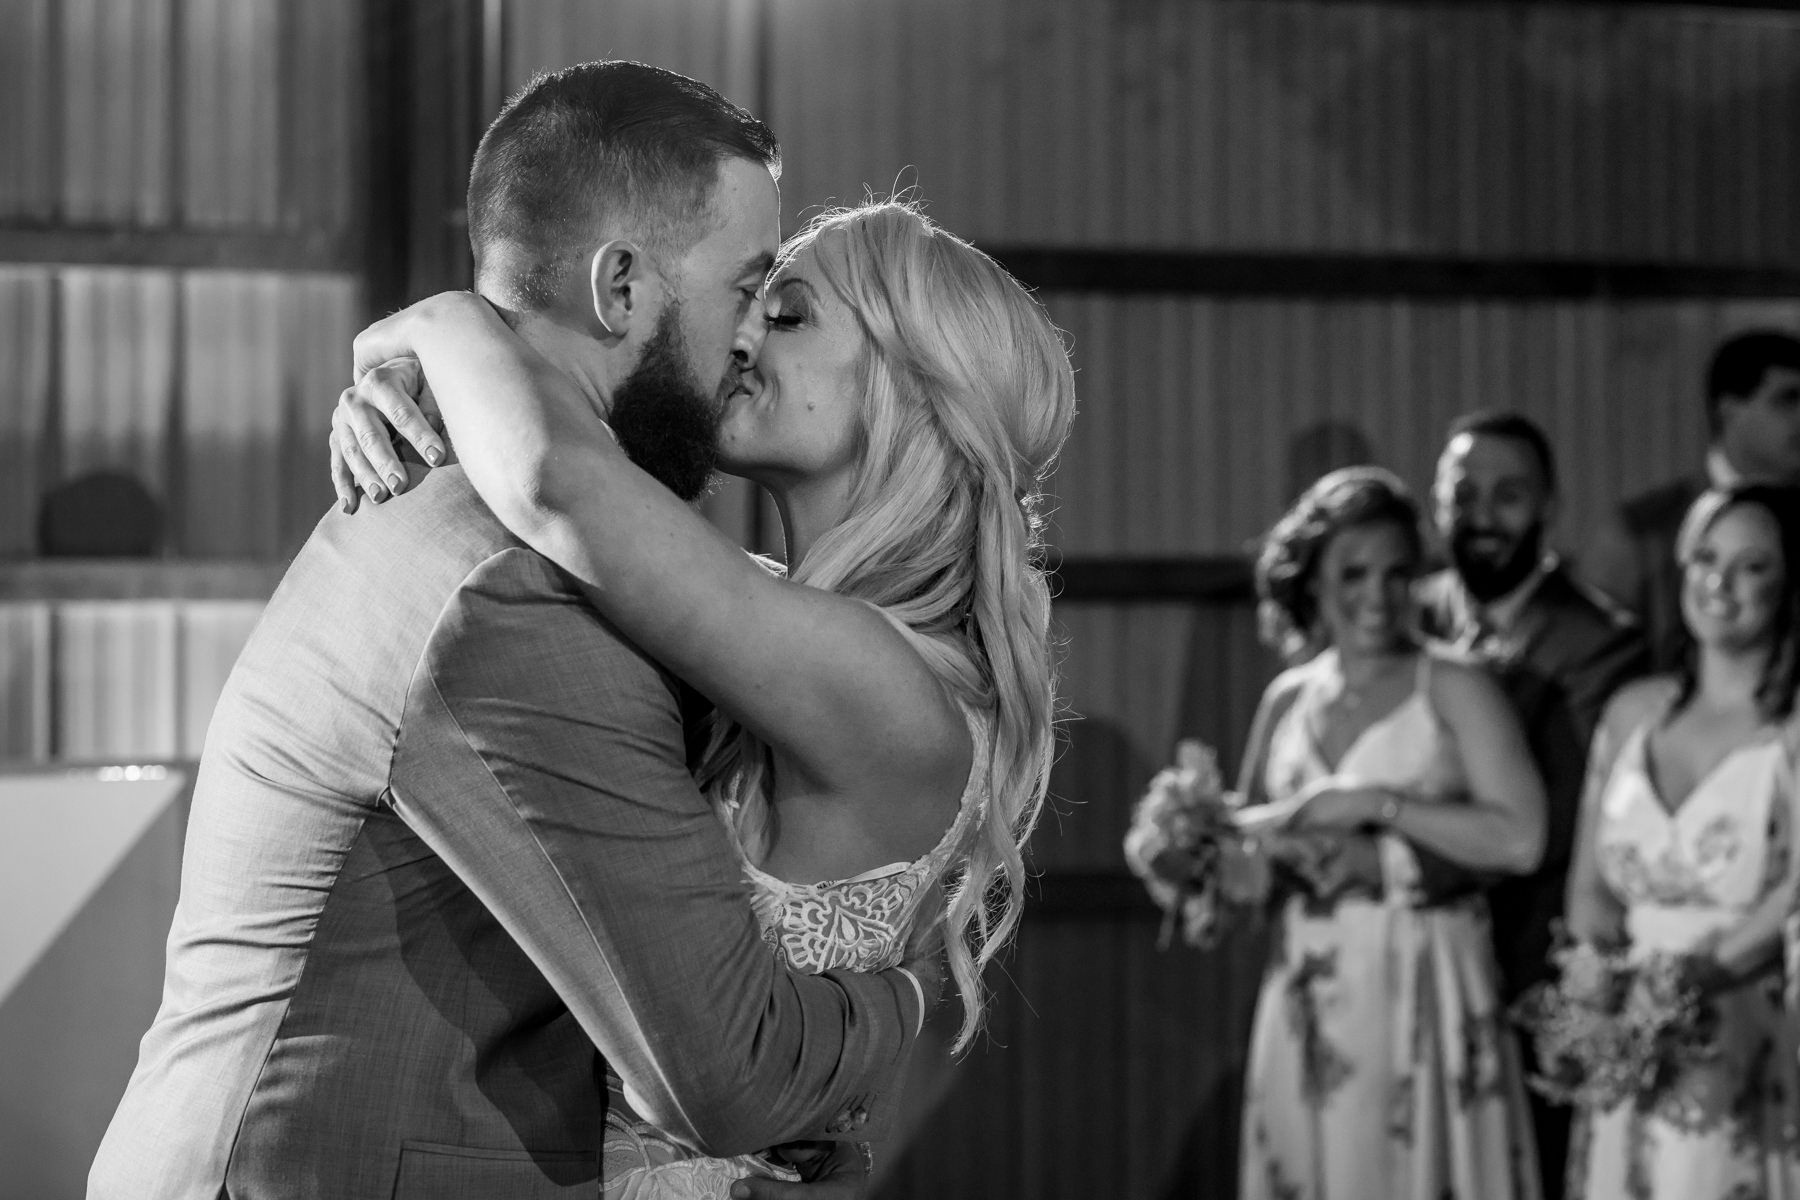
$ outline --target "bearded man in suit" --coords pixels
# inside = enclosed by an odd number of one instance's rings
[[[1534,762],[1544,780],[1548,822],[1544,858],[1535,873],[1501,879],[1487,889],[1504,1002],[1510,1003],[1531,985],[1547,977],[1553,927],[1561,916],[1590,740],[1606,700],[1620,684],[1648,669],[1644,641],[1627,615],[1573,579],[1546,544],[1558,504],[1555,460],[1548,440],[1536,424],[1517,413],[1490,411],[1468,415],[1453,423],[1435,471],[1433,518],[1450,566],[1422,581],[1418,594],[1423,632],[1459,646],[1492,669],[1521,718]],[[1570,1113],[1532,1094],[1533,1120],[1547,1200],[1561,1195]],[[1446,876],[1457,872],[1420,854],[1426,878],[1431,887],[1455,886]]]

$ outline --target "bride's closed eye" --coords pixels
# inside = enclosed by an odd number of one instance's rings
[[[771,329],[795,329],[811,320],[811,306],[812,298],[809,287],[802,279],[788,278],[770,289],[766,300],[764,322]]]

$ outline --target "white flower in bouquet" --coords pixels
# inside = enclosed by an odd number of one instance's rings
[[[1175,919],[1181,919],[1185,941],[1201,948],[1212,944],[1222,931],[1225,916],[1260,904],[1268,894],[1270,882],[1267,860],[1234,822],[1235,797],[1224,789],[1215,751],[1197,740],[1184,740],[1177,748],[1176,764],[1157,773],[1136,805],[1123,847],[1127,865],[1143,880],[1153,900],[1166,914],[1160,943],[1167,945]]]

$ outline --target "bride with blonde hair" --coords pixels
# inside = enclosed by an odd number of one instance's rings
[[[1054,674],[1049,595],[1041,565],[1045,483],[1075,413],[1073,378],[1064,342],[1040,304],[993,260],[902,202],[825,212],[785,245],[736,344],[743,372],[718,413],[718,468],[762,484],[779,508],[786,545],[786,572],[748,555],[630,461],[593,408],[478,295],[446,292],[374,325],[357,338],[358,386],[346,392],[335,418],[333,475],[349,506],[395,471],[384,418],[434,461],[444,456],[410,395],[428,380],[463,472],[498,518],[521,540],[571,575],[593,608],[716,706],[697,776],[736,835],[756,912],[774,949],[794,970],[883,969],[940,938],[963,1006],[958,1051],[978,1032],[985,1002],[981,973],[1015,931],[1020,914],[1024,848],[1044,801],[1054,741]],[[674,1175],[713,1172],[714,1184],[746,1173],[744,1160],[698,1160],[639,1124],[608,1141],[670,1184],[640,1195],[722,1194],[674,1188]]]

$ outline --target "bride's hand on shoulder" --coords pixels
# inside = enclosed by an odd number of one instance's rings
[[[407,471],[400,458],[398,438],[412,447],[429,468],[450,460],[435,402],[417,358],[396,358],[366,371],[357,384],[343,391],[331,418],[330,468],[333,485],[345,512],[355,512],[362,495],[378,504],[406,489]]]
[[[431,296],[376,322],[357,335],[353,348],[354,384],[341,394],[331,423],[330,468],[333,486],[346,513],[355,511],[364,495],[377,504],[405,490],[407,477],[397,446],[408,444],[429,468],[451,461],[451,452],[442,436],[443,422],[420,359],[425,347],[448,337],[477,342],[482,336],[504,336],[507,327],[487,302],[471,292],[453,291]]]

